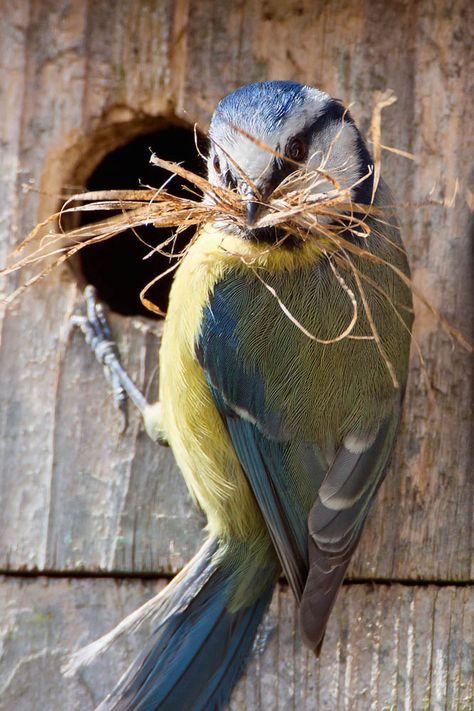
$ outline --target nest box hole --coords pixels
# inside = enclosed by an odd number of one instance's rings
[[[172,233],[172,229],[158,229],[152,226],[138,228],[135,233],[130,230],[99,244],[87,247],[81,251],[80,267],[84,281],[95,286],[102,301],[106,302],[111,310],[124,315],[138,315],[159,318],[142,305],[139,296],[140,292],[153,278],[167,270],[172,264],[169,258],[156,252],[147,258],[151,251],[147,245],[155,246],[161,243]],[[86,182],[86,190],[139,189],[145,186],[160,187],[171,174],[149,163],[151,151],[165,159],[182,163],[188,170],[204,175],[204,163],[197,150],[193,130],[179,126],[169,125],[156,132],[143,134],[109,153],[99,164]],[[161,278],[147,293],[147,297],[166,313],[169,294],[174,272]],[[165,188],[172,194],[190,196],[184,180],[176,175]],[[86,224],[113,213],[81,213],[81,224]],[[194,227],[179,235],[176,246],[178,251],[193,237]]]

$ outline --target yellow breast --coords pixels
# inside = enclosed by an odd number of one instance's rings
[[[231,534],[246,540],[264,534],[264,526],[221,418],[216,408],[195,353],[195,344],[199,333],[203,309],[216,282],[221,279],[232,260],[227,259],[223,244],[230,246],[232,239],[216,230],[205,228],[187,254],[178,270],[173,284],[160,353],[160,392],[162,427],[190,491],[207,516],[209,530],[215,535]]]
[[[209,528],[213,534],[222,535],[226,532],[247,539],[262,535],[266,537],[266,529],[234,450],[227,431],[217,410],[195,353],[195,345],[199,336],[203,311],[215,284],[223,278],[229,270],[265,267],[274,271],[294,268],[296,258],[299,263],[315,261],[315,247],[311,244],[295,253],[291,250],[273,249],[206,225],[201,231],[198,238],[189,250],[177,271],[172,288],[160,354],[160,394],[162,427],[191,493],[208,517]]]

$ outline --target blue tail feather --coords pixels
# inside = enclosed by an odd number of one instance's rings
[[[226,566],[214,541],[205,545],[176,582],[170,584],[167,599],[160,601],[152,638],[148,647],[126,672],[113,692],[99,707],[99,711],[200,711],[217,711],[223,709],[244,666],[253,644],[257,629],[270,602],[273,586],[271,581],[258,599],[238,609],[229,608],[229,601],[232,597],[234,573],[231,566]]]

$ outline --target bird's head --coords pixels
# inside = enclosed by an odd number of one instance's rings
[[[349,188],[369,173],[373,161],[360,134],[349,113],[341,103],[320,90],[291,81],[270,81],[243,86],[222,99],[215,110],[209,130],[210,148],[208,159],[208,179],[211,184],[236,190],[245,198],[248,229],[246,235],[265,240],[272,239],[268,230],[252,229],[261,209],[261,203],[266,201],[278,185],[293,171],[303,168],[314,170],[323,165],[325,171],[343,188]],[[352,201],[369,204],[372,194],[372,177],[370,175],[352,189]],[[318,192],[334,186],[320,182],[317,188]]]

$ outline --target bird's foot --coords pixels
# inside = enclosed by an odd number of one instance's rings
[[[96,289],[89,284],[84,291],[84,295],[86,303],[86,314],[74,314],[71,318],[72,325],[79,328],[83,334],[85,339],[103,368],[106,378],[111,385],[114,404],[122,416],[122,432],[126,429],[128,423],[127,402],[127,392],[120,376],[121,371],[125,372],[121,364],[119,351],[117,345],[112,336],[111,330],[107,320],[106,309],[105,305],[98,300]]]
[[[117,409],[121,412],[123,420],[122,433],[126,428],[128,423],[127,410],[127,397],[131,399],[142,415],[146,431],[153,440],[165,446],[168,444],[162,430],[161,415],[161,406],[159,402],[149,404],[121,364],[119,350],[113,338],[107,319],[105,305],[98,300],[96,289],[89,284],[84,291],[84,295],[86,302],[86,315],[76,314],[71,317],[71,323],[82,331],[86,341],[90,346],[98,361],[103,367],[105,375],[112,387],[114,403]]]

